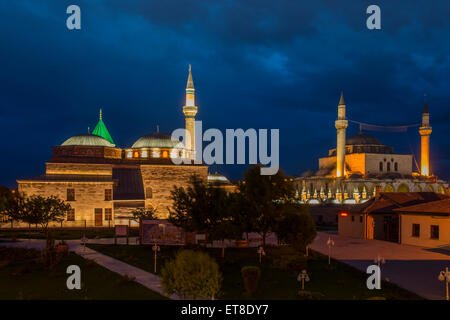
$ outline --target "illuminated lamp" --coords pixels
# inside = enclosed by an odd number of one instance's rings
[[[346,212],[341,212],[340,215],[342,217],[348,217],[348,213]]]

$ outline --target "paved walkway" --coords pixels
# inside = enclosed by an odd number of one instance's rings
[[[69,246],[69,250],[74,252],[84,258],[92,260],[101,266],[109,270],[124,276],[126,275],[134,279],[135,282],[139,283],[147,288],[164,296],[168,296],[163,292],[160,277],[152,273],[143,270],[98,252],[82,245],[79,240],[66,240],[66,242]],[[40,239],[20,239],[16,242],[1,242],[0,245],[30,248],[41,250],[45,247],[47,241]],[[103,244],[110,244],[114,243],[114,239],[89,239],[88,243]],[[177,296],[173,295],[168,297],[169,298],[175,300],[181,299]],[[122,239],[125,240],[118,243],[125,243],[126,239]]]
[[[440,253],[431,251],[426,248],[400,244],[377,240],[366,240],[346,237],[322,232],[318,232],[316,239],[310,247],[315,250],[328,255],[328,249],[327,242],[329,235],[334,240],[335,244],[331,252],[332,257],[355,267],[365,272],[368,266],[374,263],[374,259],[379,255],[385,259],[386,263],[381,266],[382,278],[390,281],[402,287],[428,299],[445,299],[445,287],[444,283],[438,280],[439,272],[450,266],[450,254],[446,254],[445,250]]]

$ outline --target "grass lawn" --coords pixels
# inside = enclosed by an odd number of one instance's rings
[[[219,264],[224,277],[222,285],[222,292],[217,298],[222,299],[249,299],[244,290],[243,283],[240,272],[242,267],[248,265],[261,266],[262,274],[257,294],[251,298],[260,299],[299,299],[300,284],[296,279],[300,270],[292,270],[275,268],[271,257],[279,254],[279,248],[267,248],[267,256],[263,259],[263,263],[259,265],[258,257],[255,248],[232,248],[226,249],[224,261],[220,255],[222,249],[201,249],[206,250]],[[354,268],[336,260],[332,261],[331,267],[328,266],[328,258],[316,252],[312,252],[305,265],[311,280],[305,284],[305,290],[313,292],[314,296],[321,299],[365,299],[373,297],[382,297],[388,299],[423,299],[418,296],[391,283],[383,281],[381,290],[367,290],[366,283],[368,275]],[[154,272],[154,254],[150,246],[99,245],[89,244],[88,247],[150,272]],[[160,273],[161,266],[174,255],[178,248],[162,246],[158,256],[157,273]]]
[[[71,252],[50,271],[44,268],[39,259],[40,253],[34,250],[18,248],[21,253],[13,253],[10,248],[0,247],[0,300],[31,299],[59,300],[76,299],[167,299],[141,285],[104,268],[90,260],[86,260]],[[81,290],[69,290],[66,286],[67,277],[66,270],[69,265],[78,265],[81,270]],[[5,263],[7,258],[10,263]],[[36,262],[32,261],[36,258]]]
[[[55,228],[51,229],[54,239],[62,240],[81,239],[85,235],[88,239],[99,238],[110,238],[114,237],[114,228],[91,228],[83,229]],[[30,239],[46,239],[46,234],[42,230],[33,228],[29,230],[23,229],[18,230],[12,229],[0,229],[0,238],[10,238],[14,236],[17,238]],[[130,228],[130,236],[134,237],[139,235],[139,232],[137,228]]]

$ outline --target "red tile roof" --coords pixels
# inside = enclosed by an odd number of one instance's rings
[[[450,214],[450,199],[449,198],[445,199],[431,202],[425,203],[394,209],[395,212],[409,213],[413,213],[436,214]]]

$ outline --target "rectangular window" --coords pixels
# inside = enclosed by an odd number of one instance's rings
[[[412,224],[412,237],[420,237],[420,224]]]
[[[112,219],[112,208],[105,208],[105,220],[107,221],[111,221]]]
[[[75,189],[67,189],[67,201],[75,201]]]
[[[75,209],[72,208],[67,214],[67,221],[75,221]]]
[[[355,218],[353,214],[352,216],[352,219],[351,219],[353,223],[355,220]]]
[[[359,220],[360,223],[364,222],[363,221],[363,217],[364,216],[360,215]]]
[[[103,212],[102,208],[95,208],[95,226],[102,226],[103,224]]]
[[[151,187],[147,187],[146,190],[146,196],[145,194],[146,199],[148,199],[152,198],[152,189]]]
[[[111,201],[112,199],[112,189],[105,189],[105,201]]]
[[[431,239],[434,239],[438,240],[439,238],[439,226],[437,225],[431,225],[430,236],[431,234]]]

